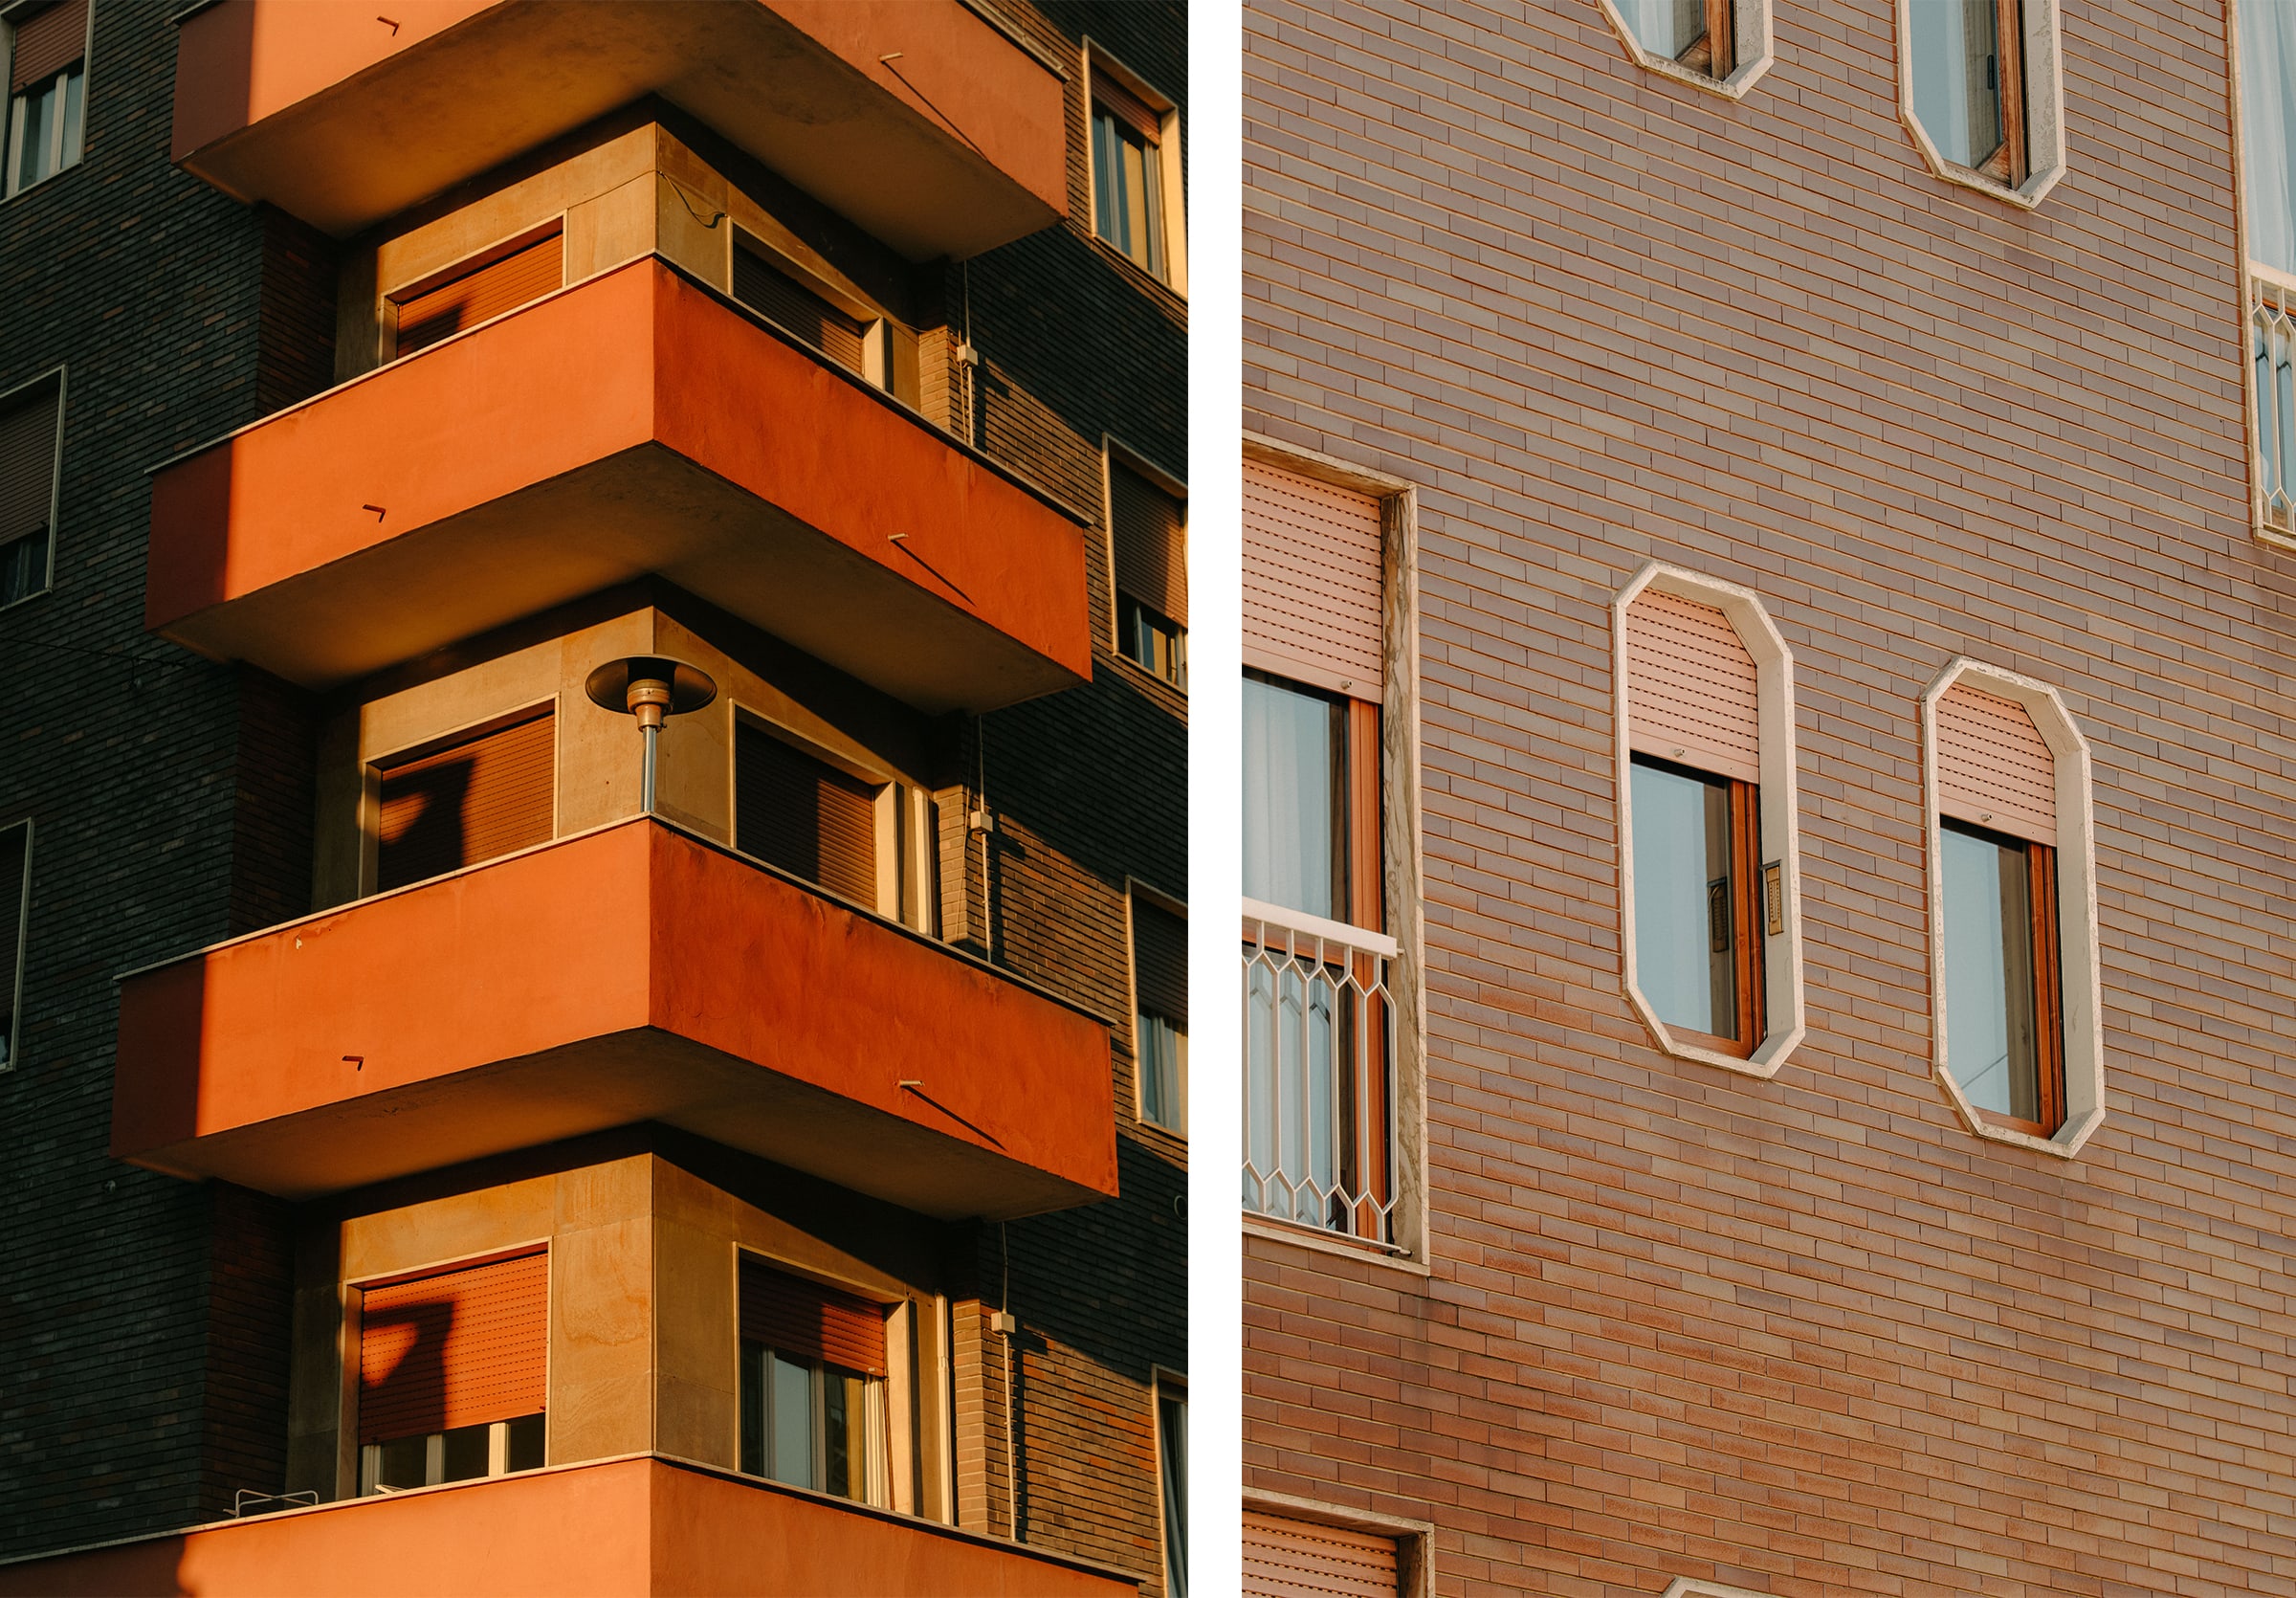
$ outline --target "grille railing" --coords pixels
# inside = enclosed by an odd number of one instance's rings
[[[1243,1208],[1250,1213],[1395,1248],[1398,1155],[1395,1108],[1396,1010],[1388,982],[1398,944],[1380,934],[1247,899],[1243,905],[1243,986],[1245,1028]]]
[[[2252,273],[2249,277],[2249,298],[2261,505],[2265,522],[2284,530],[2296,530],[2296,287]]]

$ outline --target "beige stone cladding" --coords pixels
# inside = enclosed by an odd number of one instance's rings
[[[1649,1598],[1667,1592],[2224,1596],[2296,1592],[2290,1037],[2296,1013],[2296,793],[2287,776],[2295,565],[2250,537],[2225,8],[2154,0],[2063,10],[2064,176],[2030,210],[1937,177],[1900,119],[1894,0],[1774,6],[1777,64],[1736,101],[1626,60],[1598,1],[1251,0],[1246,11],[1245,429],[1418,486],[1429,1239],[1422,1272],[1259,1234],[1245,1238],[1247,1490],[1429,1525],[1430,1591]],[[1650,560],[1755,592],[1794,656],[1806,1038],[1767,1082],[1664,1053],[1623,991],[1610,606]],[[1922,696],[1958,655],[2048,687],[2090,748],[2104,1117],[2072,1158],[1973,1135],[1934,1073]]]

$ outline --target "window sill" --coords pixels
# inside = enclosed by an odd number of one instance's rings
[[[1376,1245],[1348,1239],[1254,1216],[1247,1211],[1240,1216],[1244,1234],[1414,1276],[1432,1277],[1432,1270],[1427,1263]]]
[[[1164,694],[1179,699],[1184,708],[1188,696],[1187,688],[1161,676],[1119,650],[1109,649],[1109,657],[1145,682],[1153,684]]]
[[[84,153],[81,158],[7,194],[3,203],[14,200],[34,192],[71,172],[80,169],[85,164]]]
[[[1089,235],[1093,245],[1104,257],[1119,266],[1124,273],[1143,285],[1151,287],[1172,300],[1184,311],[1188,302],[1187,295],[1175,287],[1166,279],[1148,270],[1094,232]]]

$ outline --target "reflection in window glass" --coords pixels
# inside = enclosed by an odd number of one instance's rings
[[[1137,1035],[1139,1041],[1140,1094],[1143,1119],[1155,1124],[1176,1131],[1183,1129],[1182,1096],[1186,1057],[1186,1036],[1170,1019],[1144,1010],[1138,1013]]]
[[[1345,833],[1340,819],[1344,708],[1336,701],[1277,682],[1247,677],[1243,684],[1243,869],[1245,897],[1322,917],[1342,920],[1338,846]]]
[[[1974,168],[1990,159],[2004,142],[1998,77],[1998,0],[1909,0],[1911,29],[1911,71],[1915,114],[1946,162]]]
[[[2285,0],[2242,0],[2238,9],[2241,104],[2247,207],[2247,252],[2252,262],[2296,276],[2296,5]]]
[[[1974,1107],[2029,1121],[2040,1121],[2028,868],[2024,845],[1947,823],[1941,828],[1948,1057],[1953,1074]]]
[[[795,1363],[777,1355],[772,1356],[772,1457],[765,1474],[782,1482],[808,1489],[814,1486],[812,1390],[813,1373],[810,1365]]]
[[[1730,795],[1728,784],[1636,760],[1632,767],[1634,897],[1637,981],[1663,1022],[1730,1038],[1737,1034],[1737,1003],[1732,913]]]
[[[1705,0],[1621,0],[1620,11],[1626,25],[1642,48],[1670,59],[1680,57],[1706,31]]]
[[[1160,278],[1164,273],[1160,221],[1159,163],[1158,152],[1142,137],[1112,114],[1095,108],[1093,157],[1096,228],[1099,236],[1145,270]]]

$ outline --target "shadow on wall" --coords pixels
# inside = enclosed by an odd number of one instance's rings
[[[386,891],[456,869],[468,858],[466,811],[475,761],[468,757],[424,765],[418,769],[386,775],[379,823],[378,889]]]

